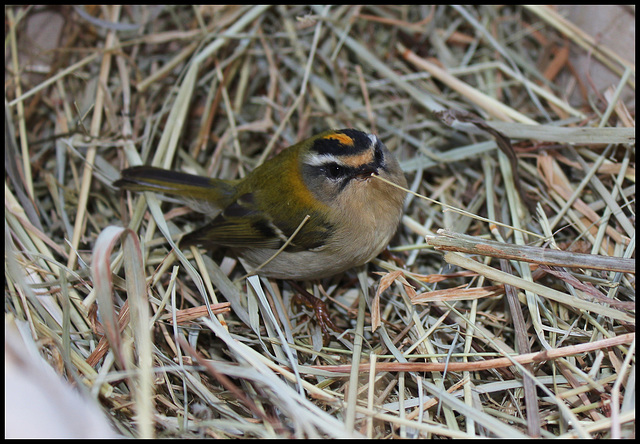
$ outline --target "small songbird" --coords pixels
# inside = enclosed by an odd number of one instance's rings
[[[334,275],[369,261],[385,248],[396,231],[402,212],[405,191],[372,177],[377,175],[406,189],[406,179],[397,161],[377,136],[353,129],[327,131],[291,146],[256,168],[241,180],[214,179],[146,166],[133,167],[122,171],[122,178],[113,183],[118,188],[135,191],[151,191],[177,196],[187,203],[205,204],[213,218],[209,223],[183,236],[179,243],[181,247],[193,245],[208,248],[219,246],[231,247],[251,273],[271,258],[289,239],[299,229],[286,248],[259,269],[259,274],[269,277],[297,280],[317,279]]]

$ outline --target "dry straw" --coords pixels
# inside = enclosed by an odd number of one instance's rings
[[[114,431],[128,437],[372,438],[491,437],[634,437],[635,431],[635,124],[634,115],[635,65],[565,19],[556,8],[544,6],[342,6],[194,6],[6,7],[5,156],[5,325],[12,326],[87,398],[98,404]],[[204,216],[150,194],[123,194],[110,185],[126,165],[150,164],[229,179],[240,178],[279,149],[332,126],[374,130],[400,160],[411,185],[403,220],[389,255],[362,269],[305,285],[309,292],[325,301],[329,315],[339,329],[325,338],[313,313],[295,301],[296,291],[287,283],[250,277],[227,251],[178,250],[177,236],[203,223]],[[577,72],[571,57],[590,54],[618,77],[613,84],[597,87],[586,72]],[[67,436],[87,434],[83,417],[74,417]],[[22,420],[29,412],[16,411],[7,397],[6,410]],[[44,438],[50,429],[29,429]]]

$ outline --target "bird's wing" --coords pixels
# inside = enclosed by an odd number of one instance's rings
[[[286,218],[278,219],[264,211],[260,210],[256,204],[253,193],[246,193],[228,206],[216,217],[206,225],[184,236],[180,242],[181,246],[197,245],[208,246],[218,245],[239,248],[261,248],[280,249],[294,233],[304,219],[305,213],[311,212],[300,211],[299,215],[280,211]],[[309,214],[309,218],[288,245],[285,251],[297,251],[322,248],[332,228],[327,224],[316,214]]]

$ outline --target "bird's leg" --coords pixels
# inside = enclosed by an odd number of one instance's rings
[[[326,305],[322,300],[314,296],[297,283],[292,281],[288,282],[294,287],[297,292],[294,298],[298,303],[302,303],[310,309],[314,311],[316,320],[322,332],[324,344],[328,342],[329,334],[329,330],[340,333],[343,331],[336,326],[330,318]]]
[[[381,258],[388,261],[392,261],[399,265],[400,267],[404,267],[405,266],[405,262],[403,259],[396,255],[391,252],[387,246],[380,254]]]

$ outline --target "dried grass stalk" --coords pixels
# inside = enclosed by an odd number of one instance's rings
[[[635,425],[635,66],[614,47],[579,29],[552,6],[349,6],[129,6],[41,7],[7,6],[7,53],[5,71],[5,321],[45,357],[59,375],[73,382],[86,400],[99,408],[118,434],[130,437],[212,438],[305,438],[634,437]],[[204,222],[205,217],[150,193],[133,197],[110,186],[126,165],[152,164],[227,179],[239,179],[276,152],[319,131],[338,126],[374,131],[399,158],[411,185],[402,223],[388,257],[331,279],[303,284],[306,290],[325,301],[336,330],[326,340],[312,313],[295,302],[296,290],[287,283],[249,277],[229,251],[179,250],[175,239]],[[574,56],[592,56],[616,77],[611,83],[597,86],[590,72],[577,72]],[[67,433],[70,437],[93,421],[78,414]],[[610,5],[621,21],[634,11]],[[466,116],[444,125],[443,116]],[[19,410],[7,399],[7,411],[21,415]]]

